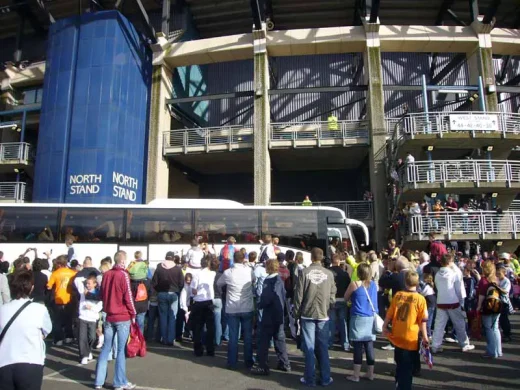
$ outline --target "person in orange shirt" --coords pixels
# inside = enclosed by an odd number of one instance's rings
[[[428,320],[427,305],[425,298],[417,292],[417,287],[419,283],[419,277],[416,271],[408,271],[405,276],[406,291],[400,291],[395,295],[387,312],[383,327],[383,333],[395,347],[394,354],[394,359],[396,363],[396,369],[395,378],[397,390],[411,390],[413,377],[414,366],[414,362],[418,360],[419,348],[419,331],[422,337],[422,342],[425,347],[429,347],[426,324]],[[387,329],[390,322],[392,325],[392,330]]]
[[[59,346],[63,345],[63,341],[67,344],[73,341],[72,323],[75,312],[75,306],[72,301],[73,285],[73,280],[77,272],[67,267],[68,259],[66,255],[63,255],[54,260],[57,268],[51,275],[47,285],[48,290],[54,290],[54,312],[53,337],[55,345]]]

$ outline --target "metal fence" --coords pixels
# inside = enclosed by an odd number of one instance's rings
[[[15,143],[0,143],[0,163],[25,163],[29,162],[32,158],[32,147],[30,144],[23,142],[19,142]]]
[[[204,128],[195,128],[189,129],[171,130],[164,133],[163,146],[164,154],[175,153],[186,153],[196,151],[233,150],[239,148],[252,146],[253,140],[253,128],[248,126],[236,125],[228,126]]]
[[[324,202],[313,202],[313,206],[323,206],[334,207],[344,211],[347,218],[359,220],[367,224],[373,224],[374,219],[373,210],[373,201],[326,201]],[[278,202],[276,203],[271,203],[272,206],[280,205],[291,206],[301,206],[303,202]]]
[[[388,133],[392,134],[397,130],[397,138],[413,138],[417,135],[428,134],[437,135],[441,137],[446,134],[451,133],[469,132],[474,136],[477,134],[500,134],[505,138],[510,134],[520,135],[520,114],[516,113],[490,112],[434,112],[429,114],[423,113],[416,113],[408,114],[401,118],[386,118],[386,125]]]
[[[22,182],[0,182],[0,202],[10,202],[23,203],[29,199],[28,194],[28,187],[26,183]]]
[[[473,183],[477,186],[490,183],[506,183],[509,187],[513,183],[520,183],[520,162],[514,162],[506,160],[475,160],[467,159],[465,160],[445,160],[417,161],[406,165],[400,169],[399,176],[402,186],[410,186],[417,188],[419,184],[430,183],[434,183],[446,185],[448,183]]]
[[[457,212],[431,212],[425,215],[417,215],[408,217],[409,234],[414,235],[418,235],[420,239],[426,239],[429,233],[444,234],[450,237],[457,234],[459,239],[465,235],[478,235],[482,240],[488,235],[502,235],[512,239],[516,239],[520,228],[520,213],[516,212],[506,211],[500,214],[494,211],[459,211]]]
[[[319,146],[324,145],[341,145],[345,146],[351,144],[368,144],[369,132],[369,126],[367,121],[355,120],[342,120],[338,122],[337,129],[330,129],[328,122],[297,122],[271,123],[270,143],[271,147],[282,146],[315,145]]]

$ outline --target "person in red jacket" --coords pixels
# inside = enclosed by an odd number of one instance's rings
[[[124,390],[135,389],[136,385],[128,381],[126,374],[126,369],[125,348],[129,335],[131,322],[135,322],[136,314],[128,271],[126,269],[126,252],[122,251],[118,251],[114,256],[115,266],[104,274],[101,286],[101,296],[103,304],[103,310],[106,314],[106,319],[104,331],[105,340],[96,367],[95,389],[102,389],[107,375],[107,370],[108,360],[113,343],[113,339],[116,338],[117,344],[117,355],[115,365],[115,371],[113,383],[114,390]]]

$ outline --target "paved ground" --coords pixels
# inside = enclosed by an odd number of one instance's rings
[[[215,357],[194,358],[191,343],[187,342],[181,346],[170,348],[155,344],[149,345],[149,353],[146,357],[127,360],[127,371],[129,379],[139,385],[138,389],[163,390],[210,390],[217,389],[236,390],[295,389],[305,388],[299,382],[303,369],[303,357],[292,342],[288,345],[293,369],[293,373],[281,373],[273,370],[269,377],[253,377],[246,370],[230,371],[225,369],[226,357],[226,347],[219,348]],[[520,359],[520,315],[512,316],[513,327],[517,329],[514,342],[503,345],[504,357],[491,361],[480,358],[485,348],[483,342],[475,342],[476,347],[475,351],[463,354],[454,344],[446,345],[443,353],[434,357],[434,367],[431,371],[423,366],[422,377],[414,379],[414,389],[481,389],[490,390],[519,389]],[[92,388],[95,361],[85,366],[79,365],[77,361],[77,350],[75,346],[49,347],[44,377],[43,390],[71,390]],[[393,389],[393,378],[388,374],[393,367],[392,353],[379,349],[384,344],[382,339],[376,342],[376,369],[377,379],[373,382],[363,381],[357,384],[346,381],[345,376],[352,373],[352,354],[339,351],[330,351],[333,378],[335,382],[329,389],[357,388],[362,389]],[[106,388],[110,390],[114,364],[109,364],[109,375]],[[271,357],[271,366],[275,366],[275,360]]]

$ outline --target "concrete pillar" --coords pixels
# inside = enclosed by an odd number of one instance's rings
[[[166,99],[172,98],[172,71],[164,65],[154,66],[152,77],[151,98],[148,153],[147,176],[146,203],[158,198],[168,198],[169,174],[168,162],[163,155],[163,148],[164,132],[171,129],[171,116],[165,103]]]
[[[486,111],[491,112],[495,112],[499,111],[498,106],[498,97],[496,91],[496,84],[492,56],[492,47],[491,34],[492,24],[483,24],[479,21],[474,21],[471,25],[478,38],[478,46],[475,51],[467,54],[470,80],[470,84],[477,85],[479,76],[482,76],[485,93]],[[494,92],[490,92],[490,88]],[[478,106],[478,102],[474,103]]]
[[[269,81],[268,56],[266,48],[266,34],[265,23],[262,29],[253,31],[254,43],[254,147],[254,205],[269,205],[271,198],[271,165],[269,151],[270,117],[269,98]]]
[[[367,44],[364,55],[365,72],[366,84],[368,85],[367,98],[367,119],[369,120],[370,136],[369,161],[370,179],[371,191],[374,197],[374,212],[375,236],[371,238],[378,250],[384,248],[386,244],[388,220],[388,205],[386,197],[387,180],[385,160],[386,158],[386,135],[384,106],[383,83],[381,60],[381,53],[379,35],[379,23],[370,23],[366,22],[364,25],[367,38]]]

